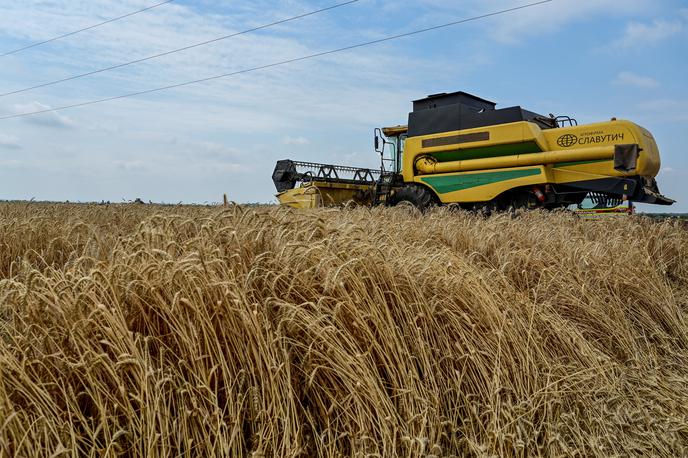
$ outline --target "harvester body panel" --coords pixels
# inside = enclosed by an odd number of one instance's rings
[[[408,138],[404,152],[403,173],[404,180],[431,187],[442,203],[486,202],[513,188],[542,184],[568,184],[630,176],[653,177],[659,172],[660,160],[657,145],[648,131],[629,121],[613,120],[607,122],[553,129],[541,129],[537,124],[525,121]],[[615,168],[615,152],[617,145],[638,144],[638,156],[633,170],[622,170]]]
[[[310,208],[315,208],[325,206],[334,206],[349,202],[366,206],[372,205],[372,184],[356,184],[315,180],[304,183],[301,186],[281,192],[276,196],[282,205],[303,209]]]

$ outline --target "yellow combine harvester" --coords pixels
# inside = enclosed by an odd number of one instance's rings
[[[645,129],[629,121],[613,119],[609,121],[579,126],[575,120],[566,116],[544,116],[516,107],[496,109],[496,104],[464,92],[436,94],[415,102],[407,125],[375,130],[375,149],[381,155],[382,169],[376,170],[283,160],[278,162],[273,175],[280,203],[297,208],[340,205],[349,202],[366,205],[410,203],[421,209],[440,204],[456,204],[467,209],[504,210],[518,208],[560,208],[580,204],[589,194],[615,208],[624,201],[671,205],[674,201],[660,194],[655,179],[660,167],[659,151],[652,135]]]

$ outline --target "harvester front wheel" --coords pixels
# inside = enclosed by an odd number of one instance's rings
[[[397,190],[390,198],[389,203],[391,206],[395,206],[405,202],[410,203],[421,211],[425,211],[430,208],[438,205],[438,201],[435,194],[431,191],[424,187],[417,185],[408,184]]]

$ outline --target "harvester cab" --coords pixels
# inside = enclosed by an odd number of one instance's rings
[[[467,209],[506,210],[516,208],[563,208],[580,205],[589,194],[601,199],[671,205],[674,201],[660,194],[655,178],[660,168],[659,150],[651,133],[632,122],[613,118],[609,121],[581,125],[568,116],[540,115],[517,106],[498,109],[495,103],[464,92],[436,94],[414,101],[407,125],[376,129],[374,144],[381,161],[380,170],[287,161],[279,161],[273,175],[280,203],[295,207],[308,207],[343,204],[350,201],[363,205],[395,205],[408,202],[422,209],[432,205],[455,204]]]
[[[380,155],[381,163],[380,169],[382,173],[401,173],[403,147],[407,136],[407,126],[400,126],[381,128],[376,128],[374,132],[375,140],[374,139],[375,151]]]

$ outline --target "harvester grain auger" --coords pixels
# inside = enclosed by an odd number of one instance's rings
[[[375,148],[381,157],[381,169],[376,170],[283,160],[277,163],[273,176],[281,204],[299,208],[340,205],[352,201],[361,205],[392,205],[408,202],[422,209],[432,205],[455,204],[467,209],[558,208],[581,203],[589,193],[607,198],[611,202],[625,201],[664,205],[671,205],[674,201],[660,194],[655,178],[660,168],[660,156],[655,140],[649,131],[629,121],[613,119],[609,121],[584,125],[567,116],[543,116],[517,106],[496,110],[496,104],[464,92],[434,95],[414,102],[407,125],[375,130]]]

